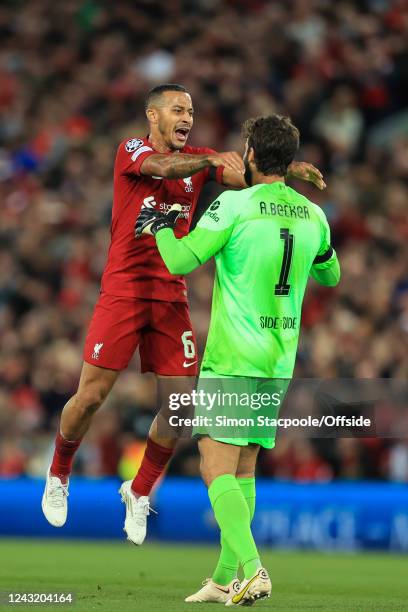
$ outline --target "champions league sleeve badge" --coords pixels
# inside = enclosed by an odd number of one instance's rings
[[[131,139],[126,142],[125,148],[127,152],[131,153],[143,145],[143,141],[140,139]]]

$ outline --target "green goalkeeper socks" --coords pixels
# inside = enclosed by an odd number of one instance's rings
[[[239,563],[236,555],[222,535],[221,537],[221,551],[217,565],[213,574],[212,579],[216,584],[223,585],[228,585],[237,574]],[[254,515],[255,509],[256,488],[255,487],[255,477],[250,478],[238,478],[236,479],[245,499],[249,512],[251,522]]]
[[[225,474],[215,479],[210,486],[208,492],[217,522],[220,528],[222,537],[243,567],[245,578],[250,578],[261,565],[258,552],[251,531],[250,524],[251,516],[246,500],[237,480],[233,475]]]

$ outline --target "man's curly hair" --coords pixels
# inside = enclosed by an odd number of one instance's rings
[[[265,175],[272,175],[285,176],[299,146],[299,131],[292,123],[289,117],[275,114],[268,116],[248,119],[243,125],[243,137],[248,140],[248,148],[254,148],[255,161],[258,171]]]

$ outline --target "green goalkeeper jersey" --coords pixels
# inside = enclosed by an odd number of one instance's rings
[[[215,374],[239,376],[277,378],[291,378],[294,368],[300,328],[302,302],[310,273],[323,284],[334,285],[339,281],[339,266],[336,254],[330,244],[330,229],[324,213],[319,207],[279,180],[270,184],[261,184],[239,191],[226,191],[210,205],[193,232],[177,241],[171,229],[160,230],[156,235],[157,245],[169,270],[174,273],[187,273],[214,255],[216,267],[210,326],[202,366],[202,373],[209,370]]]

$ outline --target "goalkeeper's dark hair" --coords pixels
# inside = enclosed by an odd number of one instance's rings
[[[148,93],[145,102],[145,109],[149,108],[154,102],[157,102],[163,93],[169,91],[174,91],[179,92],[188,93],[186,88],[180,84],[166,83],[153,87]]]
[[[275,114],[268,116],[248,119],[243,125],[243,135],[248,141],[248,148],[253,148],[254,151],[255,161],[258,171],[265,175],[273,175],[284,176],[287,174],[288,168],[294,158],[299,146],[299,131],[292,123],[289,117]]]

